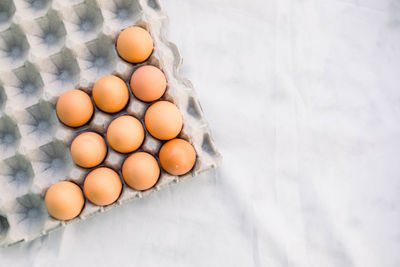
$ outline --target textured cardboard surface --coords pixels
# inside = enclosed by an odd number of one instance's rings
[[[3,1],[0,5],[1,14],[0,25],[0,190],[0,245],[5,246],[33,239],[72,222],[86,218],[148,194],[217,166],[220,156],[212,140],[211,133],[192,86],[189,81],[179,76],[178,71],[182,61],[177,47],[166,39],[167,17],[156,1],[146,0],[85,1],[47,0],[19,1]],[[83,210],[79,217],[66,223],[50,218],[44,206],[43,196],[49,186],[61,180],[70,180],[82,185],[85,177],[89,170],[77,167],[71,160],[68,147],[75,136],[83,131],[92,130],[104,135],[110,120],[122,114],[130,114],[142,120],[145,111],[149,104],[141,102],[132,95],[126,109],[116,114],[106,114],[96,109],[96,113],[88,124],[77,129],[72,129],[64,126],[58,121],[54,108],[58,96],[69,89],[78,88],[90,93],[92,86],[97,79],[108,74],[114,74],[128,81],[134,70],[145,64],[155,65],[163,70],[168,80],[168,87],[163,99],[174,102],[181,110],[184,120],[184,126],[180,136],[190,141],[196,149],[197,155],[196,165],[191,172],[181,177],[172,176],[163,172],[155,187],[144,192],[135,191],[124,185],[122,193],[117,202],[107,207],[95,206],[87,201]],[[139,25],[150,31],[155,45],[152,56],[145,62],[140,64],[130,64],[119,58],[115,49],[115,40],[121,30],[132,25]],[[109,148],[107,156],[102,165],[118,170],[127,155],[120,154]],[[162,143],[146,134],[145,141],[140,149],[156,155]]]

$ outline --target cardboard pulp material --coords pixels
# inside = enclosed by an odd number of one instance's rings
[[[179,70],[182,60],[178,50],[166,37],[168,19],[157,0],[88,0],[84,1],[54,0],[2,0],[0,4],[0,222],[0,246],[7,246],[24,241],[29,241],[67,224],[95,215],[156,191],[164,187],[197,175],[218,165],[220,157],[212,139],[210,130],[190,82],[179,75]],[[105,136],[106,128],[112,119],[123,114],[130,114],[143,121],[144,113],[149,104],[140,102],[131,93],[129,103],[123,111],[110,115],[97,110],[89,123],[77,129],[68,128],[59,122],[55,110],[56,99],[66,90],[79,88],[89,93],[95,81],[105,75],[114,74],[128,82],[135,69],[148,63],[163,69],[168,81],[168,88],[163,98],[176,104],[183,114],[184,126],[180,136],[192,143],[197,153],[196,165],[190,173],[179,177],[169,175],[163,171],[155,187],[143,192],[135,191],[124,184],[121,196],[114,204],[104,207],[96,206],[87,201],[81,214],[75,219],[65,222],[56,220],[49,216],[44,205],[44,194],[51,185],[62,180],[70,180],[82,186],[85,177],[90,170],[77,167],[72,161],[69,151],[69,146],[73,138],[80,133],[87,130],[95,131]],[[139,64],[128,63],[119,58],[115,48],[115,42],[120,30],[133,25],[140,25],[152,34],[155,47],[152,55],[146,62]],[[118,171],[127,155],[115,152],[110,148],[103,164]],[[146,151],[156,156],[162,143],[146,133],[145,141],[139,150]]]

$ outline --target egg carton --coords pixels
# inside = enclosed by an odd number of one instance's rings
[[[152,193],[164,187],[197,175],[218,165],[220,157],[211,136],[210,128],[204,117],[191,83],[178,74],[182,59],[176,46],[166,39],[168,19],[157,0],[52,0],[0,0],[0,245],[5,247],[24,241],[29,241],[75,221],[79,221]],[[84,208],[78,217],[69,221],[58,221],[49,216],[44,205],[44,194],[51,185],[62,180],[70,180],[82,186],[85,177],[90,170],[77,167],[70,157],[69,147],[74,137],[87,130],[95,131],[105,136],[106,128],[112,119],[123,114],[130,114],[142,120],[149,103],[140,102],[131,94],[126,109],[116,114],[106,114],[96,109],[95,114],[87,125],[74,129],[62,125],[56,116],[55,105],[58,97],[68,89],[79,88],[89,93],[95,81],[104,75],[115,74],[128,82],[132,74],[139,66],[150,64],[162,69],[168,80],[167,90],[162,99],[175,103],[182,112],[184,125],[180,136],[193,144],[197,153],[196,165],[188,174],[178,177],[163,172],[155,186],[147,191],[135,191],[124,184],[121,195],[115,203],[106,207],[95,206],[86,200]],[[115,41],[121,30],[132,25],[139,25],[151,33],[154,43],[154,51],[146,62],[139,64],[126,63],[118,55],[115,48]],[[122,164],[127,155],[118,153],[108,147],[108,154],[101,166],[107,166],[119,172]],[[144,142],[139,150],[157,155],[162,142],[146,133]]]

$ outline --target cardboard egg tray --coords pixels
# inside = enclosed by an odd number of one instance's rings
[[[212,140],[210,130],[190,82],[180,77],[178,73],[182,60],[176,46],[166,39],[167,17],[156,0],[88,0],[84,1],[58,0],[0,0],[0,246],[7,246],[39,237],[75,221],[82,220],[148,194],[217,166],[221,157]],[[179,177],[162,172],[158,182],[152,189],[140,192],[132,189],[124,184],[121,195],[115,204],[104,207],[96,206],[87,201],[80,216],[67,222],[56,220],[49,216],[44,205],[44,194],[51,185],[62,180],[69,180],[81,185],[90,169],[84,169],[73,164],[68,147],[75,136],[84,131],[93,130],[105,136],[106,128],[112,119],[123,114],[130,114],[142,120],[148,103],[140,102],[131,93],[129,103],[124,110],[115,114],[107,114],[96,109],[95,114],[87,125],[74,129],[66,127],[59,122],[55,110],[56,99],[66,90],[79,88],[89,93],[95,81],[104,75],[115,74],[128,82],[134,70],[147,63],[163,69],[168,81],[167,90],[163,98],[176,104],[182,112],[184,124],[180,137],[192,143],[197,153],[196,164],[190,173]],[[121,30],[131,25],[139,25],[150,32],[154,41],[154,52],[146,62],[139,64],[131,64],[120,59],[115,48],[116,38]],[[118,172],[127,155],[117,153],[109,147],[105,161],[99,166],[109,166]],[[145,141],[139,150],[156,155],[162,143],[146,133]]]

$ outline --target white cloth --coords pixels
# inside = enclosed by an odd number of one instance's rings
[[[400,0],[260,0],[256,1],[224,0],[167,0],[163,4],[170,18],[170,40],[176,43],[184,58],[182,74],[193,82],[207,119],[212,127],[215,141],[224,158],[222,165],[218,170],[175,186],[83,222],[74,224],[34,242],[0,250],[0,266],[218,266],[393,267],[400,266],[400,64]]]

